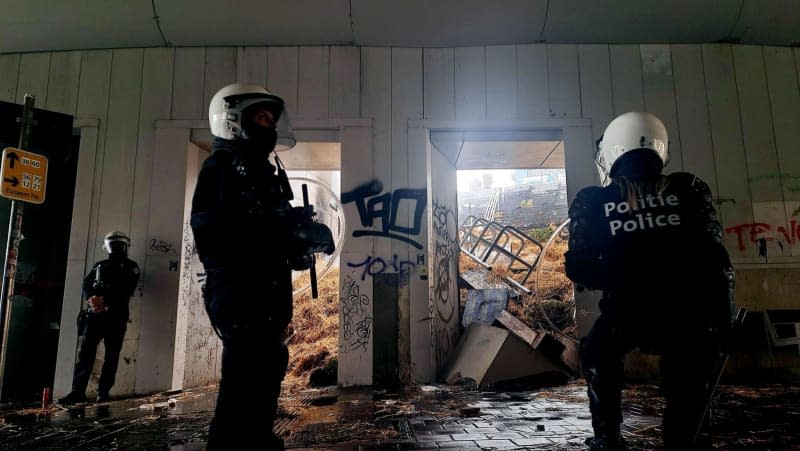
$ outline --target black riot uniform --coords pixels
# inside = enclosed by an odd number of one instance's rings
[[[191,223],[199,256],[206,270],[205,301],[211,323],[223,339],[222,372],[215,414],[209,433],[208,449],[225,449],[237,443],[245,446],[253,433],[271,427],[275,418],[281,382],[287,369],[288,351],[283,341],[283,335],[292,317],[291,250],[289,245],[292,229],[289,186],[276,173],[265,152],[250,141],[231,141],[216,137],[212,155],[203,163],[193,200]],[[269,449],[283,449],[275,436],[266,438],[275,442]]]
[[[92,371],[99,342],[103,339],[105,350],[105,356],[98,386],[98,401],[107,400],[109,392],[114,384],[121,349],[129,318],[129,301],[137,286],[140,274],[138,264],[127,257],[125,253],[110,253],[110,258],[96,263],[83,280],[83,295],[85,300],[95,296],[103,296],[105,309],[98,312],[88,310],[73,379],[72,394],[79,398],[85,393]]]
[[[664,444],[669,449],[688,449],[702,413],[704,393],[718,354],[720,332],[730,325],[732,304],[733,272],[729,258],[722,244],[722,231],[714,210],[708,186],[693,174],[675,173],[668,176],[654,175],[648,178],[636,179],[621,177],[605,187],[588,187],[579,192],[569,209],[570,225],[569,250],[566,255],[566,271],[571,280],[587,288],[604,290],[600,305],[601,315],[581,344],[581,363],[589,388],[590,405],[596,437],[610,439],[608,449],[619,447],[624,355],[636,347],[661,353],[661,367],[667,404],[664,420]],[[646,187],[644,195],[630,196],[636,188]]]
[[[191,223],[198,255],[206,271],[204,293],[206,309],[213,327],[223,341],[221,376],[215,414],[209,430],[208,449],[250,449],[256,440],[264,449],[283,450],[283,441],[271,431],[276,414],[281,382],[287,369],[288,353],[283,336],[292,317],[292,295],[291,270],[309,269],[314,251],[332,253],[334,247],[330,230],[325,225],[314,222],[311,207],[291,207],[289,202],[293,196],[285,170],[272,165],[268,157],[274,149],[287,150],[295,145],[282,99],[255,85],[232,84],[222,88],[211,100],[209,108],[210,127],[215,139],[212,152],[201,168],[192,203]]]

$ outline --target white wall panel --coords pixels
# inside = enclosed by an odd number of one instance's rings
[[[549,103],[550,115],[557,118],[572,117],[580,117],[581,111],[580,86],[579,79],[577,45],[547,45],[548,69]]]
[[[72,52],[58,52],[52,54],[50,62],[47,103],[43,107],[49,110],[55,111],[75,116],[77,105],[78,88],[81,65],[81,52],[77,51]]]
[[[146,280],[142,290],[141,315],[142,319],[139,338],[139,347],[135,383],[135,393],[144,393],[168,389],[172,384],[175,338],[177,320],[179,279],[179,256],[148,249],[143,266],[144,270],[142,276]],[[154,141],[153,166],[147,236],[175,245],[182,242],[185,193],[186,189],[187,149],[190,134],[188,128],[161,128],[156,130]]]
[[[423,114],[423,82],[422,49],[416,49],[394,48],[392,54],[392,185],[383,187],[389,192],[400,188],[420,188],[409,186],[408,125],[408,121],[414,119],[421,119]],[[400,205],[397,216],[402,226],[409,226],[408,220],[413,213],[413,209],[409,209],[405,202]],[[394,239],[392,243],[393,254],[397,253],[401,259],[407,258],[409,250],[407,245]]]
[[[297,118],[298,114],[298,82],[299,58],[298,47],[270,47],[268,50],[268,74],[267,81],[269,90],[283,99],[289,111],[291,119]]]
[[[800,201],[800,154],[797,150],[800,139],[800,84],[798,84],[798,71],[794,63],[793,54],[793,50],[785,47],[764,47],[764,52],[767,80],[778,161],[778,165],[780,169],[783,192],[785,201]],[[800,54],[796,49],[794,52]]]
[[[130,231],[132,242],[130,253],[131,258],[137,261],[143,261],[151,238],[147,236],[147,230],[150,205],[150,187],[152,183],[155,125],[155,121],[169,118],[172,98],[173,72],[175,50],[168,48],[151,48],[144,51],[142,73],[138,132],[136,144]]]
[[[714,160],[714,150],[712,145],[703,64],[702,51],[700,45],[672,45],[671,50],[677,115],[679,132],[681,137],[681,147],[684,170],[695,174],[708,184],[715,199],[718,193],[716,171]]]
[[[609,45],[611,70],[614,113],[615,117],[630,111],[644,111],[641,60],[638,45]]]
[[[106,122],[109,98],[109,90],[111,74],[112,52],[107,50],[100,51],[85,51],[82,55],[82,66],[78,94],[77,117],[99,119],[96,151],[93,160],[94,165],[91,204],[91,209],[88,213],[90,217],[87,246],[85,250],[86,254],[87,271],[95,263],[94,259],[95,251],[101,248],[104,231],[98,235],[99,207],[100,203],[102,168],[105,149],[107,122]]]
[[[486,71],[487,119],[516,119],[518,115],[516,46],[491,46],[486,48]]]
[[[305,119],[322,119],[328,117],[329,95],[329,73],[330,59],[329,46],[315,46],[313,47],[300,47],[299,52],[298,110],[298,117]]]
[[[367,385],[372,384],[374,335],[381,332],[373,330],[374,314],[373,280],[361,277],[362,269],[348,267],[346,262],[361,262],[373,254],[372,242],[382,239],[368,236],[357,238],[349,236],[347,249],[341,253],[342,268],[339,285],[340,293],[339,326],[339,383],[346,386],[353,385]],[[349,192],[363,183],[364,174],[370,174],[372,167],[372,137],[369,127],[345,127],[342,134],[342,159],[349,163],[342,166],[341,176],[342,182],[342,192]],[[355,202],[342,205],[349,231],[361,228],[360,217]]]
[[[208,107],[213,96],[223,87],[235,82],[237,73],[236,64],[236,48],[230,47],[215,47],[206,49],[205,60],[204,95],[203,101],[202,118],[208,119]]]
[[[4,54],[0,56],[0,100],[10,102],[16,102],[16,96],[18,81],[21,54]]]
[[[409,169],[413,163],[409,154],[409,135],[408,120],[413,119],[421,119],[423,115],[423,58],[422,49],[392,48],[391,73],[392,143],[391,152],[392,168],[391,184],[384,184],[384,192],[394,193],[396,189],[415,188],[424,188],[425,185],[411,186],[413,181]],[[416,346],[413,312],[416,304],[411,301],[421,301],[412,297],[409,290],[401,290],[398,295],[400,330],[401,334],[409,333],[410,351],[410,373],[414,375],[418,368],[425,365],[419,361]],[[382,241],[390,241],[390,256],[397,255],[399,260],[408,260],[418,250],[405,243],[394,239],[386,239],[376,238],[376,247]],[[401,202],[396,214],[397,224],[403,227],[413,226],[413,207],[409,209],[409,202]],[[409,238],[420,241],[418,235]]]
[[[549,91],[548,54],[547,45],[542,44],[516,45],[517,56],[518,115],[518,119],[533,119],[551,116]]]
[[[800,198],[800,154],[797,150],[800,139],[800,86],[798,82],[798,74],[791,49],[780,47],[764,47],[764,54],[773,125],[780,177],[784,200],[786,208],[787,226],[792,227],[793,221],[800,224],[800,208],[791,208]],[[799,235],[792,238],[790,233],[792,253],[794,257],[800,256]]]
[[[453,49],[441,48],[423,49],[423,117],[430,118],[453,119],[455,115],[455,82],[454,78],[455,62]]]
[[[47,101],[47,96],[49,76],[49,70],[51,53],[30,53],[21,55],[18,83],[17,88],[16,103],[22,104],[24,101],[24,95],[29,94],[34,96],[36,100],[35,104],[37,108],[46,105]]]
[[[130,234],[132,194],[139,119],[143,55],[142,49],[113,50],[110,82],[104,157],[100,174],[100,192],[98,234],[103,235],[113,230],[120,230]],[[94,260],[105,258],[105,252],[100,249],[95,249]]]
[[[486,68],[485,47],[467,47],[465,48],[455,48],[454,53],[454,59],[455,69],[454,73],[455,105],[455,119],[486,119]]]
[[[753,203],[753,222],[766,224],[773,230],[787,226],[786,216],[773,125],[764,59],[761,46],[734,46],[733,55],[741,118],[743,140],[748,171],[751,199]],[[770,240],[772,233],[759,233],[755,238],[768,240],[766,253],[769,258],[791,255],[791,246],[781,240]]]
[[[361,49],[356,47],[334,46],[330,48],[329,100],[330,104],[328,108],[330,118],[360,118],[361,72]]]
[[[361,116],[373,119],[373,133],[372,168],[361,174],[356,174],[356,182],[367,182],[373,178],[382,182],[385,187],[391,187],[393,170],[392,149],[392,50],[388,48],[367,47],[362,49],[361,54],[362,85],[361,90]],[[378,239],[374,241],[374,254],[388,256],[392,255],[391,240]],[[375,227],[378,231],[382,224]]]
[[[171,119],[200,119],[207,116],[208,103],[204,103],[205,66],[206,48],[175,48],[172,105]]]
[[[702,47],[712,140],[716,167],[722,169],[717,173],[718,195],[718,209],[724,229],[753,222],[753,214],[749,186],[746,182],[748,178],[742,133],[736,82],[733,76],[734,68],[730,45],[720,44],[704,44]],[[732,257],[755,256],[755,247],[748,242],[738,243],[736,236],[725,233],[725,245]]]
[[[609,55],[609,45],[578,45],[582,117],[592,119],[592,137],[595,141],[602,135],[606,127],[614,117],[612,93],[611,74]]]
[[[455,86],[454,73],[455,67],[454,50],[445,48],[423,49],[423,88],[424,118],[449,119],[455,119]]]
[[[682,149],[677,117],[677,110],[675,96],[671,53],[669,45],[642,45],[640,48],[645,106],[645,110],[659,117],[668,131],[670,160],[666,166],[665,172],[669,173],[683,170]]]
[[[236,50],[236,83],[251,84],[266,87],[267,83],[268,51],[267,47],[238,47]]]

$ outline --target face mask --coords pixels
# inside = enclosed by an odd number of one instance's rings
[[[251,141],[259,147],[262,147],[270,151],[274,150],[277,140],[277,131],[273,128],[266,128],[253,124],[248,124],[243,127],[243,137]]]
[[[110,254],[113,255],[119,256],[126,255],[127,248],[126,244],[125,244],[121,242],[113,242],[109,244]]]

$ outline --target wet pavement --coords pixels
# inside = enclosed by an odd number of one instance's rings
[[[584,440],[592,433],[584,384],[576,381],[563,386],[534,390],[482,391],[460,386],[416,386],[394,392],[386,390],[331,388],[321,389],[284,389],[276,430],[285,439],[288,449],[328,451],[482,449],[585,449]],[[0,411],[0,450],[34,449],[39,450],[202,450],[204,446],[215,400],[216,387],[207,387],[183,392],[120,400],[105,404],[66,409],[54,406],[44,410],[35,408]],[[800,386],[767,385],[758,387],[722,386],[715,411],[712,435],[716,449],[800,449]],[[624,434],[631,449],[660,449],[660,427],[663,401],[654,385],[633,385],[624,391]],[[253,449],[261,449],[256,441]]]

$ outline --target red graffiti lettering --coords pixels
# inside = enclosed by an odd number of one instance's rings
[[[745,237],[749,238],[749,243],[756,243],[760,240],[773,241],[783,241],[791,247],[800,241],[800,224],[794,219],[792,219],[788,229],[786,225],[772,225],[765,223],[756,222],[736,225],[725,229],[725,234],[735,234],[737,238],[737,245],[740,252],[746,249]]]

